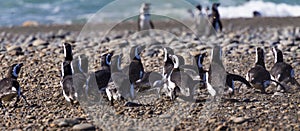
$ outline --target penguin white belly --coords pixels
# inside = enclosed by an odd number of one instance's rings
[[[148,15],[140,15],[140,24],[139,22],[142,31],[143,30],[151,29],[150,20],[150,16]]]

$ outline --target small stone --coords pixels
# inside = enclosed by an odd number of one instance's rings
[[[245,106],[241,106],[237,108],[240,110],[242,110],[246,108]]]
[[[58,119],[53,122],[55,124],[60,127],[71,126],[72,126],[79,123],[79,120],[75,119],[65,118],[67,119]]]
[[[260,129],[257,130],[259,131],[266,131],[268,130],[264,128],[260,128]]]
[[[272,96],[272,97],[279,96],[283,96],[284,94],[280,92],[275,92]]]
[[[217,131],[223,131],[227,129],[229,127],[225,125],[220,125],[214,130]]]
[[[29,115],[25,117],[27,118],[25,119],[35,119],[37,117]]]
[[[234,123],[239,124],[246,122],[246,121],[250,119],[247,117],[232,117],[231,119]]]
[[[210,119],[209,118],[208,123],[214,123],[218,120],[216,119]]]
[[[53,127],[55,127],[55,125],[56,124],[52,123],[48,126]]]
[[[95,126],[87,123],[82,124],[74,125],[72,128],[72,130],[95,130],[96,129]]]
[[[45,46],[49,44],[49,43],[43,40],[39,39],[35,40],[34,40],[32,44],[34,46],[39,46],[44,45]]]

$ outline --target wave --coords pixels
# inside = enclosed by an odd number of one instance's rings
[[[229,18],[248,17],[252,17],[253,15],[253,11],[257,11],[261,13],[262,16],[271,17],[285,17],[289,16],[293,17],[300,16],[300,6],[298,5],[290,5],[283,3],[276,3],[260,1],[250,1],[238,6],[219,7],[219,11],[222,18]]]

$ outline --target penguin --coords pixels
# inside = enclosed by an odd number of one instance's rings
[[[67,101],[71,103],[71,104],[75,104],[77,100],[78,95],[76,91],[75,90],[76,87],[74,87],[73,80],[73,76],[72,76],[74,71],[72,68],[72,61],[73,59],[72,48],[70,44],[65,42],[66,43],[63,43],[64,54],[65,58],[64,60],[61,64],[61,79],[60,84],[62,88],[63,92],[63,95],[66,100]]]
[[[132,47],[132,48],[130,52],[130,55],[132,59],[129,65],[129,69],[128,73],[130,81],[132,84],[136,84],[137,81],[143,78],[143,77],[145,73],[142,61],[141,60],[141,53],[144,47],[140,46],[136,46]]]
[[[95,72],[96,81],[98,86],[98,89],[102,91],[104,91],[108,84],[110,80],[111,76],[111,72],[110,67],[111,63],[111,59],[113,55],[113,54],[111,51],[110,53],[106,53],[101,56],[101,67],[102,69]]]
[[[225,93],[223,92],[229,89],[225,87],[226,83],[226,76],[227,74],[225,68],[223,64],[222,57],[222,50],[220,46],[219,45],[215,45],[212,50],[211,57],[211,61],[209,69],[208,73],[207,71],[205,77],[208,92],[209,92],[212,97],[214,98],[219,94]]]
[[[189,98],[184,100],[192,101],[193,100],[194,92],[194,88],[198,81],[193,80],[191,76],[187,73],[180,69],[180,65],[184,65],[184,60],[182,56],[176,55],[172,55],[170,56],[173,62],[173,68],[168,77],[167,76],[168,90],[167,96],[169,96],[171,100],[174,100],[178,95],[178,93],[181,93],[183,98]]]
[[[154,25],[152,21],[151,22],[150,6],[152,4],[148,3],[143,3],[140,9],[140,14],[138,20],[138,31],[145,30],[154,29]]]
[[[15,103],[14,102],[14,107],[16,107],[18,102],[19,102],[20,98],[21,97],[22,97],[27,105],[29,105],[27,101],[25,96],[23,94],[21,90],[21,88],[19,82],[17,81],[18,75],[20,71],[22,66],[23,66],[23,63],[19,63],[21,64],[13,64],[9,69],[7,74],[5,78],[3,78],[0,82],[0,107],[3,107],[2,102],[5,101],[10,101],[15,97],[17,97]]]
[[[68,64],[70,64],[71,67],[71,63],[73,59],[72,48],[71,44],[70,44],[66,42],[64,42],[63,45],[64,59],[64,61],[63,61],[65,65]],[[65,72],[72,72],[72,68],[65,68],[65,70],[68,70]],[[63,77],[62,75],[61,77]]]
[[[174,67],[174,64],[172,58],[169,56],[174,55],[174,53],[173,49],[172,49],[168,47],[164,47],[163,50],[163,58],[164,56],[163,60],[164,64],[162,74],[162,79],[161,81],[157,81],[155,86],[158,86],[162,84],[163,85],[162,87],[158,89],[158,95],[160,96],[162,92],[164,92],[168,94],[171,94],[167,92],[169,92],[167,79],[169,76]]]
[[[206,76],[206,72],[209,72],[203,68],[203,62],[205,57],[207,57],[207,53],[206,52],[204,53],[200,53],[195,55],[194,57],[196,61],[196,64],[198,68],[198,73],[200,77],[201,80],[206,81],[205,78],[206,78],[205,74]]]
[[[111,102],[111,105],[113,105],[113,100],[119,100],[123,97],[122,96],[120,93],[120,89],[118,88],[122,86],[122,82],[118,81],[116,81],[120,79],[117,77],[122,77],[122,76],[127,78],[126,82],[127,81],[129,81],[129,80],[128,76],[124,76],[127,75],[123,73],[121,67],[121,61],[122,55],[113,55],[111,59],[111,67],[110,65],[111,72],[111,76],[112,82],[113,82],[115,86],[108,86],[105,90],[107,96],[109,101]],[[131,89],[129,87],[127,91]],[[122,95],[125,96],[127,95]]]
[[[133,101],[135,97],[135,93],[134,86],[131,82],[128,74],[124,73],[121,67],[122,54],[120,55],[116,55],[112,57],[111,70],[111,78],[115,86],[110,86],[106,88],[106,93],[111,104],[113,105],[113,100],[119,100],[123,98],[127,100]]]
[[[276,81],[271,79],[271,75],[266,69],[264,60],[265,58],[264,54],[264,50],[262,48],[258,47],[256,49],[256,59],[255,66],[251,68],[248,72],[246,76],[246,80],[249,81],[253,88],[254,87],[256,89],[260,89],[261,91],[261,93],[266,93],[265,91],[268,86],[270,85],[271,81],[272,81],[278,84],[285,89],[285,88],[283,85]]]
[[[250,83],[243,77],[239,75],[230,73],[226,71],[226,86],[229,87],[230,91],[229,93],[232,94],[234,93],[234,89],[235,89],[234,85],[234,81],[239,81],[244,84],[249,88],[251,87]],[[204,59],[207,55],[207,53],[202,53],[195,55],[195,57],[197,64],[200,78],[202,81],[206,81],[206,72],[208,72],[207,70],[203,69],[203,64],[202,64]]]
[[[83,54],[78,56],[78,59],[73,60],[71,66],[72,72],[73,84],[77,93],[81,100],[84,98],[86,98],[85,92],[85,88],[84,86],[86,83],[88,72],[88,58]]]
[[[174,55],[174,53],[173,49],[169,48],[170,47],[165,47],[164,49],[163,47],[164,53],[164,57],[163,62],[164,60],[163,72],[162,74],[164,78],[167,78],[167,75],[170,74],[170,73],[173,68],[174,64],[172,60],[169,56],[172,55]]]
[[[292,66],[289,64],[285,62],[284,63],[283,55],[282,51],[274,47],[273,46],[272,50],[274,58],[274,64],[270,71],[271,74],[273,79],[279,82],[283,82],[287,84],[290,83],[294,85],[297,85],[299,89],[300,87],[300,85],[295,78],[295,72]]]
[[[222,23],[220,17],[220,16],[218,9],[219,5],[220,7],[220,3],[213,3],[212,8],[212,12],[210,16],[211,21],[212,25],[215,30],[215,31],[219,31],[222,32],[222,26],[223,28]]]

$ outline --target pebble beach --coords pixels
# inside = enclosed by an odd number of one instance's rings
[[[223,63],[227,71],[245,77],[249,69],[254,66],[255,56],[255,47],[262,47],[265,51],[266,68],[270,70],[274,63],[271,47],[276,46],[283,51],[284,61],[292,65],[295,71],[295,76],[298,82],[300,81],[300,17],[265,18],[246,18],[222,19],[224,31],[218,35],[206,36],[195,39],[195,35],[180,23],[172,21],[154,21],[155,28],[165,32],[154,32],[151,37],[141,37],[137,35],[137,28],[135,22],[125,22],[117,25],[109,32],[98,32],[93,34],[83,35],[81,32],[85,25],[80,24],[75,25],[48,25],[26,26],[0,27],[0,60],[0,78],[4,78],[10,65],[17,63],[24,63],[18,79],[30,106],[26,106],[24,100],[20,101],[17,108],[13,108],[13,102],[3,102],[7,110],[0,110],[1,119],[0,124],[0,130],[119,130],[123,129],[148,130],[262,130],[300,130],[300,88],[290,84],[288,92],[277,92],[274,84],[267,88],[267,93],[263,94],[253,88],[237,92],[232,97],[224,96],[219,103],[209,103],[209,95],[206,89],[199,88],[196,101],[192,102],[184,102],[180,100],[171,101],[166,98],[152,97],[146,100],[147,104],[136,107],[125,107],[122,102],[116,102],[114,106],[80,103],[74,106],[64,100],[60,83],[61,78],[60,69],[61,63],[64,59],[62,42],[68,41],[72,44],[74,57],[85,53],[89,58],[89,71],[95,71],[100,68],[100,54],[107,51],[115,51],[116,55],[122,53],[127,54],[131,46],[146,43],[146,48],[142,55],[142,61],[146,71],[161,71],[162,51],[154,56],[152,54],[158,46],[167,46],[173,48],[176,54],[182,55],[187,63],[191,63],[192,54],[203,52],[210,54],[212,44],[218,44],[222,46],[223,52]],[[204,68],[209,69],[210,58],[206,57],[204,61]],[[210,109],[208,116],[204,119],[202,113]],[[101,23],[94,26],[106,28],[107,24]],[[126,59],[123,63],[124,67],[130,60]],[[236,88],[240,85],[237,81]],[[110,82],[109,86],[113,86]]]

